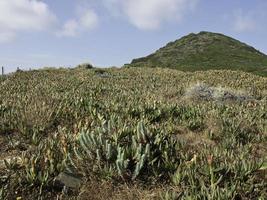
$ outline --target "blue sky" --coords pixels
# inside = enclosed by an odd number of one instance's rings
[[[134,58],[147,55],[168,43],[192,32],[206,31],[219,32],[233,37],[249,44],[267,54],[267,26],[265,20],[267,16],[267,0],[261,0],[145,0],[37,0],[0,0],[0,65],[4,66],[7,71],[12,71],[18,67],[25,69],[49,66],[74,66],[80,63],[89,62],[96,66],[120,66],[129,62]]]

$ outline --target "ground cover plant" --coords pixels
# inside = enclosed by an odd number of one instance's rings
[[[97,69],[93,68],[77,68],[75,69],[48,69],[14,73],[0,78],[0,199],[262,199],[266,199],[267,193],[266,161],[267,157],[267,78],[243,72],[231,71],[182,72],[170,69],[150,68]]]

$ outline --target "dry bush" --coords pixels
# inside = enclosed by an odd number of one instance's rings
[[[187,89],[184,96],[187,99],[198,101],[216,101],[220,102],[231,101],[241,101],[241,102],[249,100],[254,100],[253,97],[252,97],[241,91],[220,87],[212,87],[208,85],[202,83],[198,83]]]

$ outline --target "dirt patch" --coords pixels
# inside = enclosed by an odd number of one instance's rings
[[[141,199],[146,200],[159,199],[160,195],[164,192],[164,186],[156,186],[153,188],[147,188],[141,185],[135,184],[137,185],[127,185],[125,184],[119,185],[115,187],[109,182],[108,182],[89,181],[84,187],[84,192],[81,192],[78,198],[76,199],[85,200],[102,200],[106,199],[117,200],[130,200]]]

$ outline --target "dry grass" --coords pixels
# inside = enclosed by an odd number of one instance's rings
[[[150,189],[144,187],[148,187],[146,185],[142,184],[130,184],[132,185],[123,184],[115,185],[110,182],[98,181],[92,180],[87,182],[86,182],[81,190],[80,194],[78,195],[77,199],[82,200],[104,200],[108,199],[113,200],[135,200],[139,199],[146,200],[153,200],[160,199],[160,194],[164,193],[164,186],[160,186],[153,187]]]

